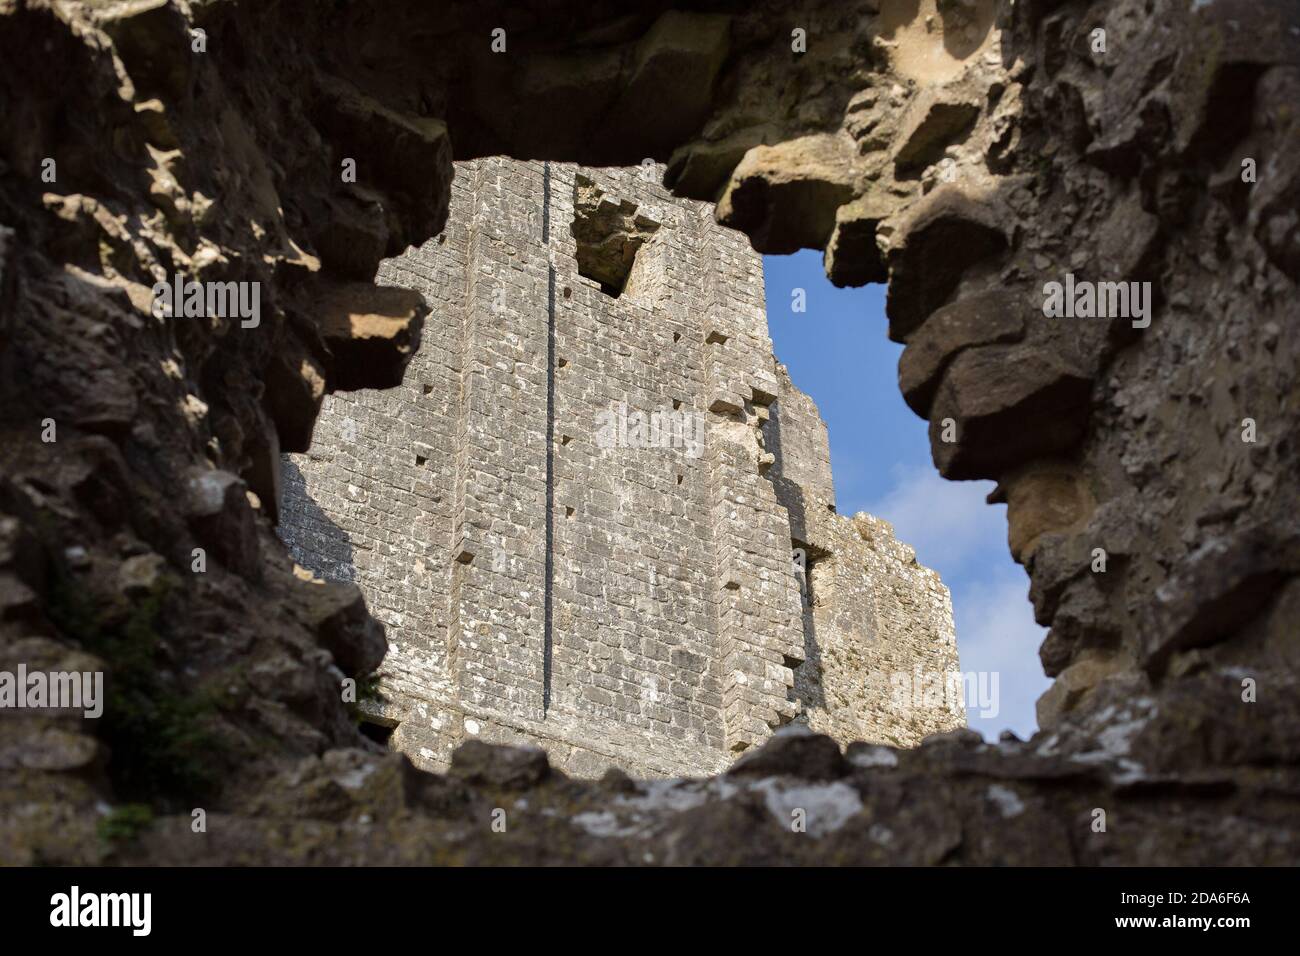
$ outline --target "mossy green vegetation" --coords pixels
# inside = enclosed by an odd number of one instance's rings
[[[146,800],[154,805],[188,806],[188,799],[207,791],[215,781],[211,760],[214,738],[205,726],[206,719],[216,712],[216,703],[210,695],[185,688],[168,679],[159,652],[166,639],[163,632],[164,609],[172,586],[164,575],[150,592],[134,599],[125,614],[100,614],[92,597],[68,575],[58,575],[50,592],[50,614],[61,631],[107,663],[107,704],[98,731],[112,750],[108,769],[116,792],[126,800]]]
[[[139,833],[150,825],[154,818],[151,808],[145,804],[129,803],[113,808],[107,815],[100,819],[97,828],[98,835],[103,842],[112,845],[135,840]]]

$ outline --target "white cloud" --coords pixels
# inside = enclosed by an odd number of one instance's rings
[[[1025,739],[1036,729],[1035,702],[1051,682],[1043,673],[1037,652],[1047,630],[1035,623],[1027,596],[1028,582],[1022,569],[1011,567],[996,570],[981,580],[966,580],[952,590],[962,672],[998,673],[998,714],[991,717],[981,717],[979,707],[968,705],[969,725],[991,740],[1007,727]]]
[[[1037,652],[1047,631],[1035,623],[1028,597],[1028,577],[1010,558],[1006,537],[1005,506],[986,505],[985,498],[994,485],[991,481],[955,482],[944,479],[930,466],[894,466],[894,488],[866,510],[893,523],[897,538],[916,549],[918,561],[937,570],[951,591],[962,672],[998,674],[998,711],[996,716],[981,717],[979,706],[967,706],[971,727],[993,740],[1006,727],[1027,738],[1036,728],[1035,701],[1051,682],[1043,673]]]
[[[995,546],[1006,554],[1005,506],[989,506],[984,500],[995,484],[990,481],[956,482],[943,479],[932,466],[912,466],[896,465],[892,470],[895,485],[888,494],[865,510],[891,522],[899,539],[914,548],[921,563],[937,570],[946,577],[958,574],[972,561],[987,561],[990,546]]]

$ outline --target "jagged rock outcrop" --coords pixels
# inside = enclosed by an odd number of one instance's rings
[[[1300,25],[1294,3],[1172,0],[755,4],[580,4],[354,4],[3,0],[0,12],[0,610],[4,661],[104,661],[112,690],[103,723],[48,712],[0,718],[0,857],[7,861],[615,861],[782,860],[1081,862],[1279,862],[1295,858],[1298,566],[1296,404],[1300,167]],[[936,462],[950,478],[996,478],[1039,621],[1052,627],[1040,657],[1059,685],[1043,699],[1044,730],[1026,745],[942,738],[914,752],[849,750],[847,778],[811,783],[837,767],[821,753],[771,759],[793,776],[740,774],[697,785],[572,784],[512,755],[532,772],[413,778],[394,758],[365,751],[338,691],[346,668],[365,668],[376,645],[347,593],[314,602],[271,531],[281,451],[305,450],[324,393],[391,383],[418,332],[419,305],[340,285],[371,279],[380,259],[436,234],[445,222],[453,148],[458,159],[495,153],[606,164],[668,159],[670,187],[717,203],[722,222],[747,230],[760,250],[826,247],[828,275],[845,283],[890,277],[889,334],[906,343],[900,384],[929,424]],[[260,284],[260,318],[155,316],[150,288],[180,272],[193,281]],[[1127,307],[1091,318],[1044,314],[1049,283],[1141,283]],[[100,806],[137,800],[164,817],[124,847],[99,842]],[[536,780],[505,839],[482,818],[503,778]],[[808,834],[781,833],[777,820],[797,800],[808,812]],[[212,812],[205,838],[188,829],[193,806]],[[991,295],[1009,303],[999,322],[960,318],[998,308]],[[1104,836],[1088,826],[1098,808],[1112,821]]]

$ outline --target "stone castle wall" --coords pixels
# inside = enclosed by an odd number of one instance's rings
[[[297,561],[322,577],[359,583],[390,641],[376,694],[362,703],[371,719],[394,727],[391,742],[423,767],[442,769],[463,739],[542,743],[557,766],[589,776],[613,764],[642,775],[714,773],[783,724],[796,719],[838,737],[904,744],[965,723],[961,709],[900,706],[881,675],[958,669],[947,590],[878,519],[835,515],[826,429],[813,404],[775,363],[767,331],[761,261],[742,234],[716,225],[710,205],[671,197],[658,183],[663,170],[615,170],[489,159],[458,164],[448,227],[441,236],[381,266],[380,281],[422,292],[432,309],[401,387],[327,396],[308,454],[286,457],[281,533]],[[805,553],[806,574],[795,569],[790,549]]]

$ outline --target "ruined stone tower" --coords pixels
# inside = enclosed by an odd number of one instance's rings
[[[966,723],[960,701],[907,692],[958,671],[948,590],[877,517],[836,515],[826,428],[815,407],[774,360],[766,323],[761,261],[743,234],[716,225],[711,205],[672,197],[659,184],[663,167],[618,170],[488,159],[458,164],[446,232],[380,268],[380,282],[418,290],[433,308],[401,388],[333,394],[326,401],[308,454],[287,456],[280,532],[299,564],[327,579],[355,581],[387,631],[389,653],[360,707],[417,765],[441,770],[464,739],[538,743],[568,772],[592,776],[613,764],[640,775],[714,773],[787,722],[798,721],[843,740],[864,739],[903,745]]]

